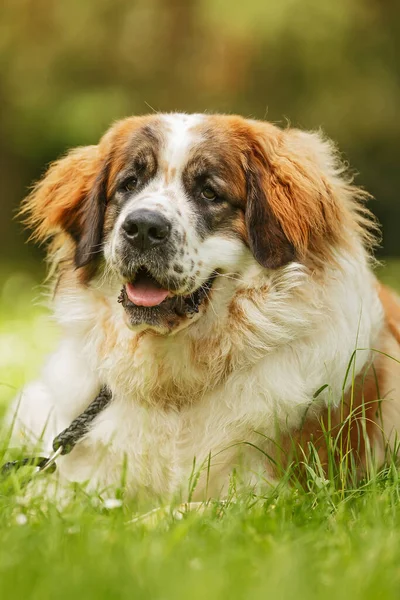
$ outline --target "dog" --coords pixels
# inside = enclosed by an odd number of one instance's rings
[[[58,460],[59,477],[65,481],[90,482],[91,489],[114,489],[124,479],[126,493],[133,496],[141,491],[165,497],[183,494],[196,471],[194,497],[221,497],[228,492],[232,472],[241,485],[252,486],[281,477],[276,456],[288,459],[293,445],[305,452],[311,440],[325,465],[324,426],[329,412],[331,428],[342,428],[361,470],[370,456],[381,465],[388,449],[395,452],[400,423],[400,305],[394,293],[380,285],[373,272],[372,250],[378,235],[376,223],[364,204],[368,194],[353,184],[341,163],[334,145],[320,133],[280,128],[272,124],[230,115],[155,114],[124,119],[114,124],[96,145],[74,149],[50,166],[23,204],[22,214],[37,241],[46,243],[53,284],[52,310],[62,333],[59,346],[49,358],[39,380],[26,386],[11,409],[18,438],[49,450],[53,437],[85,410],[103,385],[111,389],[112,399],[71,453]]]

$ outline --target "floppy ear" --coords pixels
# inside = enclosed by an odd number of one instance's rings
[[[285,235],[282,228],[269,203],[265,183],[265,168],[262,161],[252,159],[248,174],[248,194],[245,217],[250,249],[258,262],[263,266],[270,269],[275,269],[281,267],[295,259],[295,252],[293,246]]]
[[[33,230],[33,237],[42,242],[64,233],[68,234],[74,241],[76,246],[75,257],[76,267],[81,267],[87,264],[94,258],[101,243],[106,202],[107,169],[99,154],[98,146],[88,146],[75,149],[70,152],[63,158],[53,163],[44,176],[35,186],[23,205],[20,213],[24,218],[25,223]]]
[[[248,195],[246,211],[246,221],[250,247],[255,257],[261,265],[273,269],[283,266],[293,260],[301,260],[311,255],[315,258],[320,258],[330,252],[335,245],[346,243],[345,236],[352,230],[362,235],[366,221],[363,217],[367,212],[355,200],[366,195],[343,177],[343,169],[337,159],[333,144],[323,139],[320,134],[303,132],[295,129],[281,130],[270,124],[252,122],[252,143],[248,165]]]
[[[93,186],[90,192],[86,197],[81,212],[80,229],[76,240],[77,244],[75,254],[75,264],[77,268],[85,266],[89,263],[100,253],[103,234],[104,221],[107,199],[108,163],[104,162],[96,178]]]

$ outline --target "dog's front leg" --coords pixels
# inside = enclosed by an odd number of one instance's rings
[[[30,383],[24,387],[14,400],[8,412],[6,420],[6,428],[13,428],[11,444],[15,446],[23,446],[46,452],[51,452],[53,438],[72,422],[90,403],[100,390],[101,383],[83,355],[76,340],[72,339],[63,339],[54,353],[49,357],[39,380]]]

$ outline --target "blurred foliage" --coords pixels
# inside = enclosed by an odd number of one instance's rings
[[[0,223],[0,251],[22,256],[22,237],[17,225],[11,222],[13,213],[31,181],[39,176],[47,164],[71,146],[95,142],[113,120],[127,115],[152,111],[210,111],[236,112],[285,124],[288,119],[293,125],[313,129],[321,127],[337,142],[352,166],[361,174],[356,179],[378,199],[371,206],[384,225],[384,252],[389,255],[400,254],[398,230],[400,207],[397,197],[400,180],[397,156],[400,138],[400,119],[396,118],[400,99],[399,70],[400,3],[395,0],[234,0],[21,0],[2,0],[0,20],[0,174],[2,185],[2,219]]]

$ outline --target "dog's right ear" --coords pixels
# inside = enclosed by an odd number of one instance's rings
[[[101,242],[102,232],[106,202],[105,194],[107,173],[98,146],[87,146],[72,150],[66,156],[51,164],[45,175],[35,186],[24,202],[20,212],[26,225],[33,230],[32,237],[42,243],[62,233],[68,234],[76,244],[75,263],[78,268],[90,262]]]

